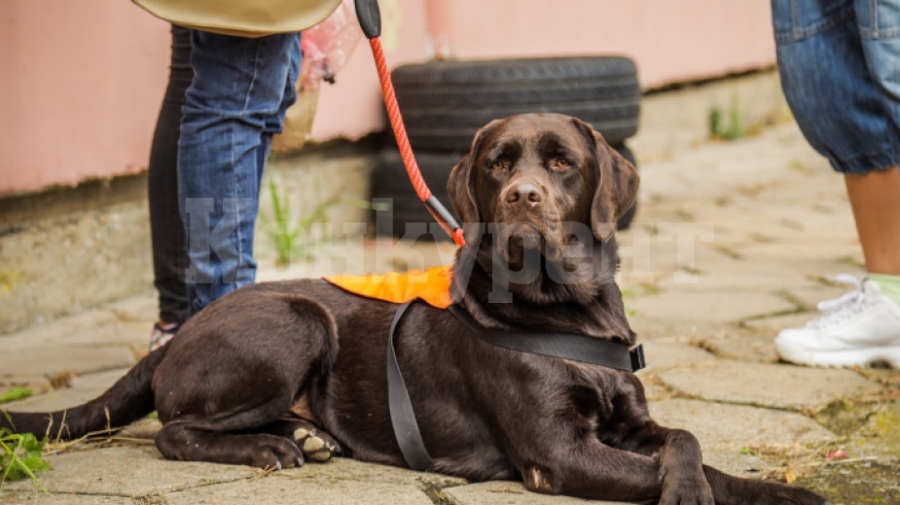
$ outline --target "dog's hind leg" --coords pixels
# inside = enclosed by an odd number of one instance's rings
[[[336,323],[324,307],[314,301],[299,296],[269,291],[266,286],[251,286],[224,297],[197,314],[182,327],[177,338],[171,342],[167,358],[157,370],[154,380],[155,404],[163,427],[156,437],[157,448],[168,458],[248,465],[272,468],[292,467],[303,463],[304,457],[292,435],[288,438],[267,432],[265,428],[282,419],[311,385],[326,372],[335,359],[337,347]]]
[[[165,457],[172,459],[246,465],[270,469],[288,468],[303,465],[304,459],[299,447],[291,439],[265,432],[264,428],[277,420],[290,407],[291,389],[286,387],[273,387],[267,390],[263,388],[264,378],[256,377],[256,381],[246,381],[253,387],[244,389],[232,388],[232,398],[228,399],[227,395],[198,398],[188,395],[182,410],[175,410],[172,417],[172,405],[167,405],[167,413],[159,412],[163,426],[155,438],[156,446]],[[205,388],[200,388],[200,392],[210,392]]]
[[[156,436],[156,444],[161,453],[168,458],[172,459],[248,465],[263,468],[286,468],[302,465],[306,459],[318,462],[328,461],[333,455],[341,453],[341,448],[332,436],[318,428],[314,424],[291,413],[285,414],[273,422],[257,427],[260,420],[274,418],[273,413],[280,409],[278,401],[270,399],[251,409],[216,420],[187,416],[166,423]],[[233,431],[238,426],[248,427]]]
[[[156,446],[165,457],[172,459],[246,465],[269,469],[280,469],[301,466],[304,461],[303,454],[295,442],[283,437],[265,433],[236,433],[211,431],[184,421],[174,421],[163,426],[156,436]]]

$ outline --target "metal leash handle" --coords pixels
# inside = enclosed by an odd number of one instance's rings
[[[361,27],[371,46],[390,123],[395,135],[403,162],[411,182],[418,196],[434,218],[459,246],[464,246],[465,242],[462,228],[448,209],[433,195],[425,182],[415,159],[403,121],[380,40],[381,18],[377,0],[355,0],[356,13]]]

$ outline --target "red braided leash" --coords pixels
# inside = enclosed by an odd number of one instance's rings
[[[416,162],[400,112],[399,107],[380,40],[377,36],[373,36],[368,38],[372,50],[390,122],[395,135],[403,162],[411,182],[418,196],[435,219],[452,238],[457,245],[464,246],[465,242],[462,229],[456,222],[452,215],[432,194],[425,181]]]
[[[388,76],[389,72],[380,39],[376,38],[369,40],[372,50],[391,126],[395,134],[401,156],[413,186],[419,198],[424,201],[431,197],[432,193],[427,186],[420,172],[412,150],[399,108],[392,82]]]

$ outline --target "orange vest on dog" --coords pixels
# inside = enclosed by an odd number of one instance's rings
[[[393,272],[385,274],[357,275],[343,275],[322,277],[326,281],[351,293],[373,299],[396,303],[404,303],[417,299],[421,299],[435,308],[445,309],[452,304],[450,289],[452,274],[452,266],[441,266],[425,270],[411,271],[404,273]]]

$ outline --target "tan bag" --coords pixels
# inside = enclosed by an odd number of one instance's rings
[[[297,32],[315,25],[327,18],[340,4],[342,0],[132,0],[138,5],[157,17],[180,26],[221,34],[253,38],[278,33]]]

